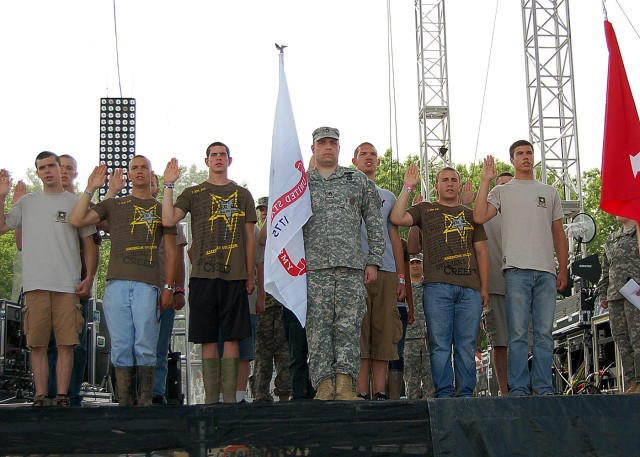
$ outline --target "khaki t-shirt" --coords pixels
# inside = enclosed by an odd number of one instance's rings
[[[111,248],[107,275],[107,279],[119,279],[142,282],[159,286],[163,284],[160,273],[160,263],[159,245],[164,235],[177,235],[176,227],[165,228],[162,224],[162,204],[154,199],[142,199],[131,196],[119,198],[110,198],[102,201],[92,208],[99,215],[101,220],[107,220],[111,237]]]
[[[438,203],[422,202],[407,210],[415,223],[421,230],[422,234],[424,283],[445,283],[480,290],[481,286],[476,256],[473,243],[488,239],[482,225],[473,223],[473,211],[465,206],[448,207]]]
[[[192,260],[191,278],[202,278],[232,280],[247,280],[245,249],[245,223],[255,223],[257,219],[253,197],[248,190],[232,181],[223,186],[215,185],[205,181],[198,185],[186,188],[177,200],[174,206],[186,213],[191,212],[192,248],[191,252]]]

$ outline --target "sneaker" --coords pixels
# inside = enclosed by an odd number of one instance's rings
[[[52,405],[52,401],[45,395],[38,395],[34,397],[33,406],[34,407],[48,407]]]
[[[58,407],[69,407],[70,405],[70,399],[67,395],[63,395],[59,394],[53,399],[52,405]]]
[[[359,397],[365,400],[371,400],[371,398],[369,394],[367,393],[358,392],[357,397]]]
[[[389,400],[390,398],[383,392],[379,392],[375,394],[373,398],[374,401],[378,401]]]

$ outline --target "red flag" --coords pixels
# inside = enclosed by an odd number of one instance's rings
[[[640,171],[640,122],[630,87],[614,30],[610,22],[605,21],[605,31],[609,52],[609,61],[602,162],[602,186],[600,206],[603,211],[635,220],[640,222],[640,179],[638,175]]]

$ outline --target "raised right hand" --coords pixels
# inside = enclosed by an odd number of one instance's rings
[[[98,189],[103,186],[106,181],[107,169],[107,164],[101,164],[95,167],[88,180],[87,190],[94,193]]]
[[[8,170],[4,169],[0,169],[0,196],[6,197],[11,190],[12,182],[10,174]]]
[[[178,179],[180,175],[180,171],[177,158],[172,158],[168,163],[163,175],[163,179],[165,184],[174,184]]]
[[[483,164],[481,178],[482,180],[491,181],[496,178],[497,174],[494,160],[493,156],[489,155],[484,159]]]
[[[419,168],[416,163],[413,163],[406,169],[405,173],[403,183],[410,187],[416,187],[420,182]]]
[[[22,180],[19,180],[17,184],[15,185],[14,189],[13,198],[13,202],[14,204],[23,196],[27,194],[27,190],[26,185]]]

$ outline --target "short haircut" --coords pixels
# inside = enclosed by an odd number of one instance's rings
[[[135,155],[129,162],[128,167],[126,168],[130,169],[131,163],[134,160],[132,159],[141,158],[145,159],[151,169],[151,163],[149,159],[145,156],[141,155]]]
[[[48,151],[41,151],[36,157],[34,164],[37,170],[38,166],[37,165],[37,161],[45,159],[49,157],[54,157],[59,166],[60,164],[61,166],[61,161],[59,156],[56,154],[52,152]]]
[[[159,187],[159,175],[155,174],[153,174],[154,178],[155,178],[156,186]]]
[[[73,162],[74,166],[74,170],[77,170],[77,162],[75,158],[68,154],[62,154],[58,157],[60,157],[60,159],[65,158],[69,159]]]
[[[440,174],[444,171],[452,171],[456,173],[458,177],[459,182],[460,180],[460,174],[456,169],[452,167],[446,166],[437,172],[435,179],[436,183],[439,181]]]
[[[502,177],[508,176],[513,178],[514,176],[511,172],[505,171],[507,172],[503,172],[497,175],[496,180]]]
[[[225,144],[221,142],[217,141],[218,142],[214,142],[209,145],[206,150],[206,158],[208,158],[210,153],[210,148],[217,146],[221,146],[225,148],[228,157],[232,157],[230,155],[230,151],[229,147]]]
[[[513,159],[515,150],[517,147],[524,146],[530,146],[533,150],[534,148],[532,143],[526,140],[519,140],[515,142],[509,147],[509,151],[510,159]]]
[[[376,154],[377,154],[377,150],[373,144],[369,142],[363,142],[355,149],[354,154],[354,158],[356,158],[358,154],[361,147],[364,146],[370,146],[376,150]]]

